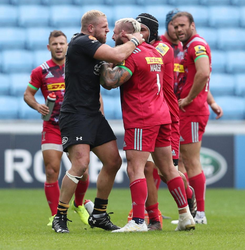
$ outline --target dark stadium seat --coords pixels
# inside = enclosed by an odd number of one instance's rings
[[[243,73],[239,74],[235,74],[234,76],[235,82],[235,93],[238,97],[239,96],[245,97],[245,74]]]
[[[226,27],[234,27],[239,26],[240,22],[240,12],[239,8],[232,6],[227,6],[224,5],[220,6],[210,6],[209,9],[209,25],[212,27],[216,28],[221,27],[221,28]]]
[[[34,68],[40,65],[46,61],[51,59],[51,55],[50,51],[47,50],[49,49],[45,49],[41,50],[37,50],[33,51],[33,68]]]
[[[2,27],[11,26],[15,26],[17,25],[18,11],[16,7],[14,6],[9,5],[5,4],[7,5],[1,5],[0,10],[0,26]]]
[[[0,30],[0,35],[1,33],[0,40],[0,50],[9,49],[24,49],[26,45],[26,34],[25,29],[20,28],[16,27],[1,27]]]
[[[243,50],[239,51],[232,51],[224,52],[227,54],[226,59],[226,69],[228,73],[243,73],[245,70],[245,51],[241,51]]]
[[[20,5],[18,8],[18,25],[22,27],[37,27],[37,26],[41,27],[45,26],[44,27],[49,25],[50,13],[50,8],[46,6],[34,5]]]
[[[0,96],[0,118],[3,119],[17,119],[19,118],[18,115],[19,106],[18,99],[17,97],[7,96]]]
[[[54,30],[50,27],[38,27],[36,28],[27,28],[26,31],[26,48],[30,50],[34,50],[45,49],[48,43],[48,38],[51,31],[53,31]]]
[[[10,95],[13,96],[19,96],[23,97],[23,95],[29,82],[30,78],[30,73],[13,73],[9,75],[10,83],[11,81]]]
[[[201,26],[207,26],[209,18],[209,11],[207,7],[206,6],[190,5],[179,5],[178,8],[181,11],[186,11],[192,14],[197,28]]]
[[[212,62],[212,71],[215,73],[225,72],[226,68],[226,66],[225,68],[227,62],[226,59],[226,53],[218,50],[214,50],[211,52],[212,60],[211,58]]]
[[[9,95],[10,93],[9,94],[11,86],[9,76],[6,74],[0,74],[0,93],[1,97],[3,95]]]
[[[30,51],[24,50],[4,50],[2,53],[2,72],[6,73],[19,72],[29,72],[32,70],[33,66],[33,55]]]
[[[245,30],[241,28],[221,28],[223,29],[219,29],[217,33],[218,33],[219,41],[217,44],[218,49],[225,50],[225,51],[230,50],[244,50],[245,48]]]
[[[212,74],[211,73],[210,83],[210,87],[211,93],[215,96],[234,95],[235,91],[235,80],[233,75],[231,74],[227,74],[216,73]]]
[[[207,41],[211,49],[212,51],[212,49],[216,49],[217,48],[217,44],[219,40],[217,32],[217,30],[213,28],[201,27],[197,27],[197,33]]]

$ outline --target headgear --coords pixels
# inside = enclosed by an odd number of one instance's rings
[[[174,15],[178,13],[179,12],[181,12],[177,9],[176,9],[169,11],[166,16],[165,26],[166,30],[167,32],[168,30],[168,25],[172,19]]]

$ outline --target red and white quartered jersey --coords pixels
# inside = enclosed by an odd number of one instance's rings
[[[165,68],[164,66],[163,86],[164,96],[170,111],[172,123],[173,122],[179,121],[179,110],[178,101],[175,95],[174,90],[174,70],[173,72],[174,66],[174,54],[173,50],[169,44],[164,43],[160,41],[156,41],[153,45],[160,54],[162,55],[164,63]]]
[[[184,73],[179,73],[178,80],[178,86],[176,94],[178,99],[182,99],[186,97],[191,90],[196,72],[195,63],[196,60],[201,57],[208,57],[210,64],[210,73],[211,71],[211,51],[209,46],[205,40],[197,34],[192,36],[183,48],[184,50],[184,57],[181,62],[184,67]],[[209,89],[209,79],[204,88],[190,104],[185,107],[186,112],[180,111],[180,116],[197,115],[209,115],[209,110],[207,102],[207,97]]]
[[[176,92],[178,83],[178,74],[180,73],[184,73],[184,68],[182,64],[180,64],[180,63],[183,58],[183,46],[181,42],[179,40],[178,44],[174,44],[169,41],[163,34],[161,37],[160,37],[163,42],[168,44],[173,48],[174,52],[174,92]]]
[[[154,47],[144,42],[143,44],[139,45],[129,57],[119,67],[125,67],[130,73],[132,75],[130,79],[120,87],[121,91],[121,99],[123,119],[125,129],[134,128],[142,128],[151,126],[171,123],[170,113],[162,91],[163,85],[163,72],[164,64],[161,56]]]
[[[32,71],[29,86],[37,90],[40,88],[43,95],[46,101],[48,94],[54,92],[56,95],[56,100],[54,108],[49,121],[48,122],[44,121],[44,123],[51,123],[54,125],[58,125],[59,119],[60,110],[62,102],[63,102],[65,90],[64,73],[64,65],[60,66],[54,63],[52,59],[50,59],[39,66]]]

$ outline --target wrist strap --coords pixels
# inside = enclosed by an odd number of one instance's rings
[[[130,39],[130,41],[134,43],[135,47],[137,47],[139,45],[139,41],[137,39],[133,37],[133,38]]]

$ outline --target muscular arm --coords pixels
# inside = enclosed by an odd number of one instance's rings
[[[191,103],[196,96],[201,92],[206,85],[208,81],[210,75],[210,71],[209,58],[207,57],[200,57],[195,61],[196,73],[195,75],[193,84],[191,89],[187,97],[179,100],[179,107],[184,111],[183,107]]]
[[[124,83],[128,81],[131,77],[131,76],[130,72],[126,69],[125,68],[116,66],[117,67],[112,68],[108,65],[110,64],[104,64],[102,67],[101,71],[100,80],[100,84],[107,89],[116,88],[120,86]]]

